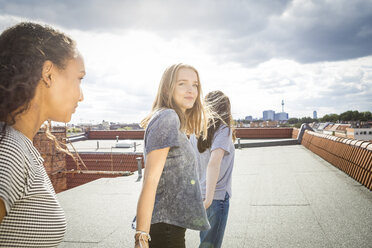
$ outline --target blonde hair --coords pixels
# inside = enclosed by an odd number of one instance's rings
[[[180,63],[181,64],[175,64],[167,68],[164,72],[161,79],[159,86],[157,95],[153,104],[151,113],[147,117],[141,121],[141,127],[146,128],[150,121],[152,117],[158,110],[163,109],[171,109],[175,110],[179,117],[181,125],[180,124],[180,129],[189,135],[194,133],[197,137],[202,133],[206,138],[207,128],[207,120],[206,111],[204,107],[201,87],[199,74],[197,70],[193,67],[189,65]],[[194,105],[191,109],[187,109],[184,114],[179,107],[175,102],[173,98],[173,94],[175,89],[176,83],[176,79],[178,71],[183,68],[191,69],[196,72],[198,83],[198,94]]]

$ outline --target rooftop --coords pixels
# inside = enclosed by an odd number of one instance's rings
[[[372,192],[350,177],[301,145],[291,145],[237,149],[233,178],[233,193],[223,247],[345,247],[372,247]],[[67,232],[61,247],[133,247],[134,233],[131,229],[131,223],[136,211],[136,206],[142,183],[137,181],[137,174],[128,177],[102,178],[58,194],[59,201],[65,211],[68,222]],[[186,234],[186,247],[198,247],[198,231],[188,230]]]

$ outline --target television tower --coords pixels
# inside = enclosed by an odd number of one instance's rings
[[[283,99],[281,104],[282,106],[282,112],[284,112],[284,100]]]

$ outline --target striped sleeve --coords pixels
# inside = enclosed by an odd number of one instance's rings
[[[5,138],[0,145],[0,197],[3,201],[6,209],[6,213],[8,214],[16,200],[20,199],[24,193],[26,186],[26,180],[25,157],[23,150],[18,146],[16,142],[10,142]]]

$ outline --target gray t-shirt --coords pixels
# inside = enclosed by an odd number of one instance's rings
[[[203,204],[200,187],[198,180],[196,168],[197,165],[194,151],[185,133],[180,131],[180,121],[176,112],[171,109],[163,109],[154,114],[147,127],[144,140],[145,144],[145,161],[147,154],[154,150],[170,147],[164,167],[157,189],[154,208],[151,223],[166,223],[190,229],[199,230],[205,230],[210,228],[206,213]]]
[[[225,153],[220,166],[220,172],[216,186],[214,197],[214,200],[224,200],[226,192],[228,193],[231,198],[232,194],[231,189],[233,164],[234,164],[235,149],[234,145],[232,141],[232,130],[225,125],[221,125],[216,131],[213,138],[211,147],[202,153],[199,153],[197,146],[197,138],[193,135],[190,137],[190,141],[197,155],[198,165],[198,175],[203,197],[205,200],[206,190],[206,175],[208,163],[211,155],[211,152],[219,148],[223,149]]]

